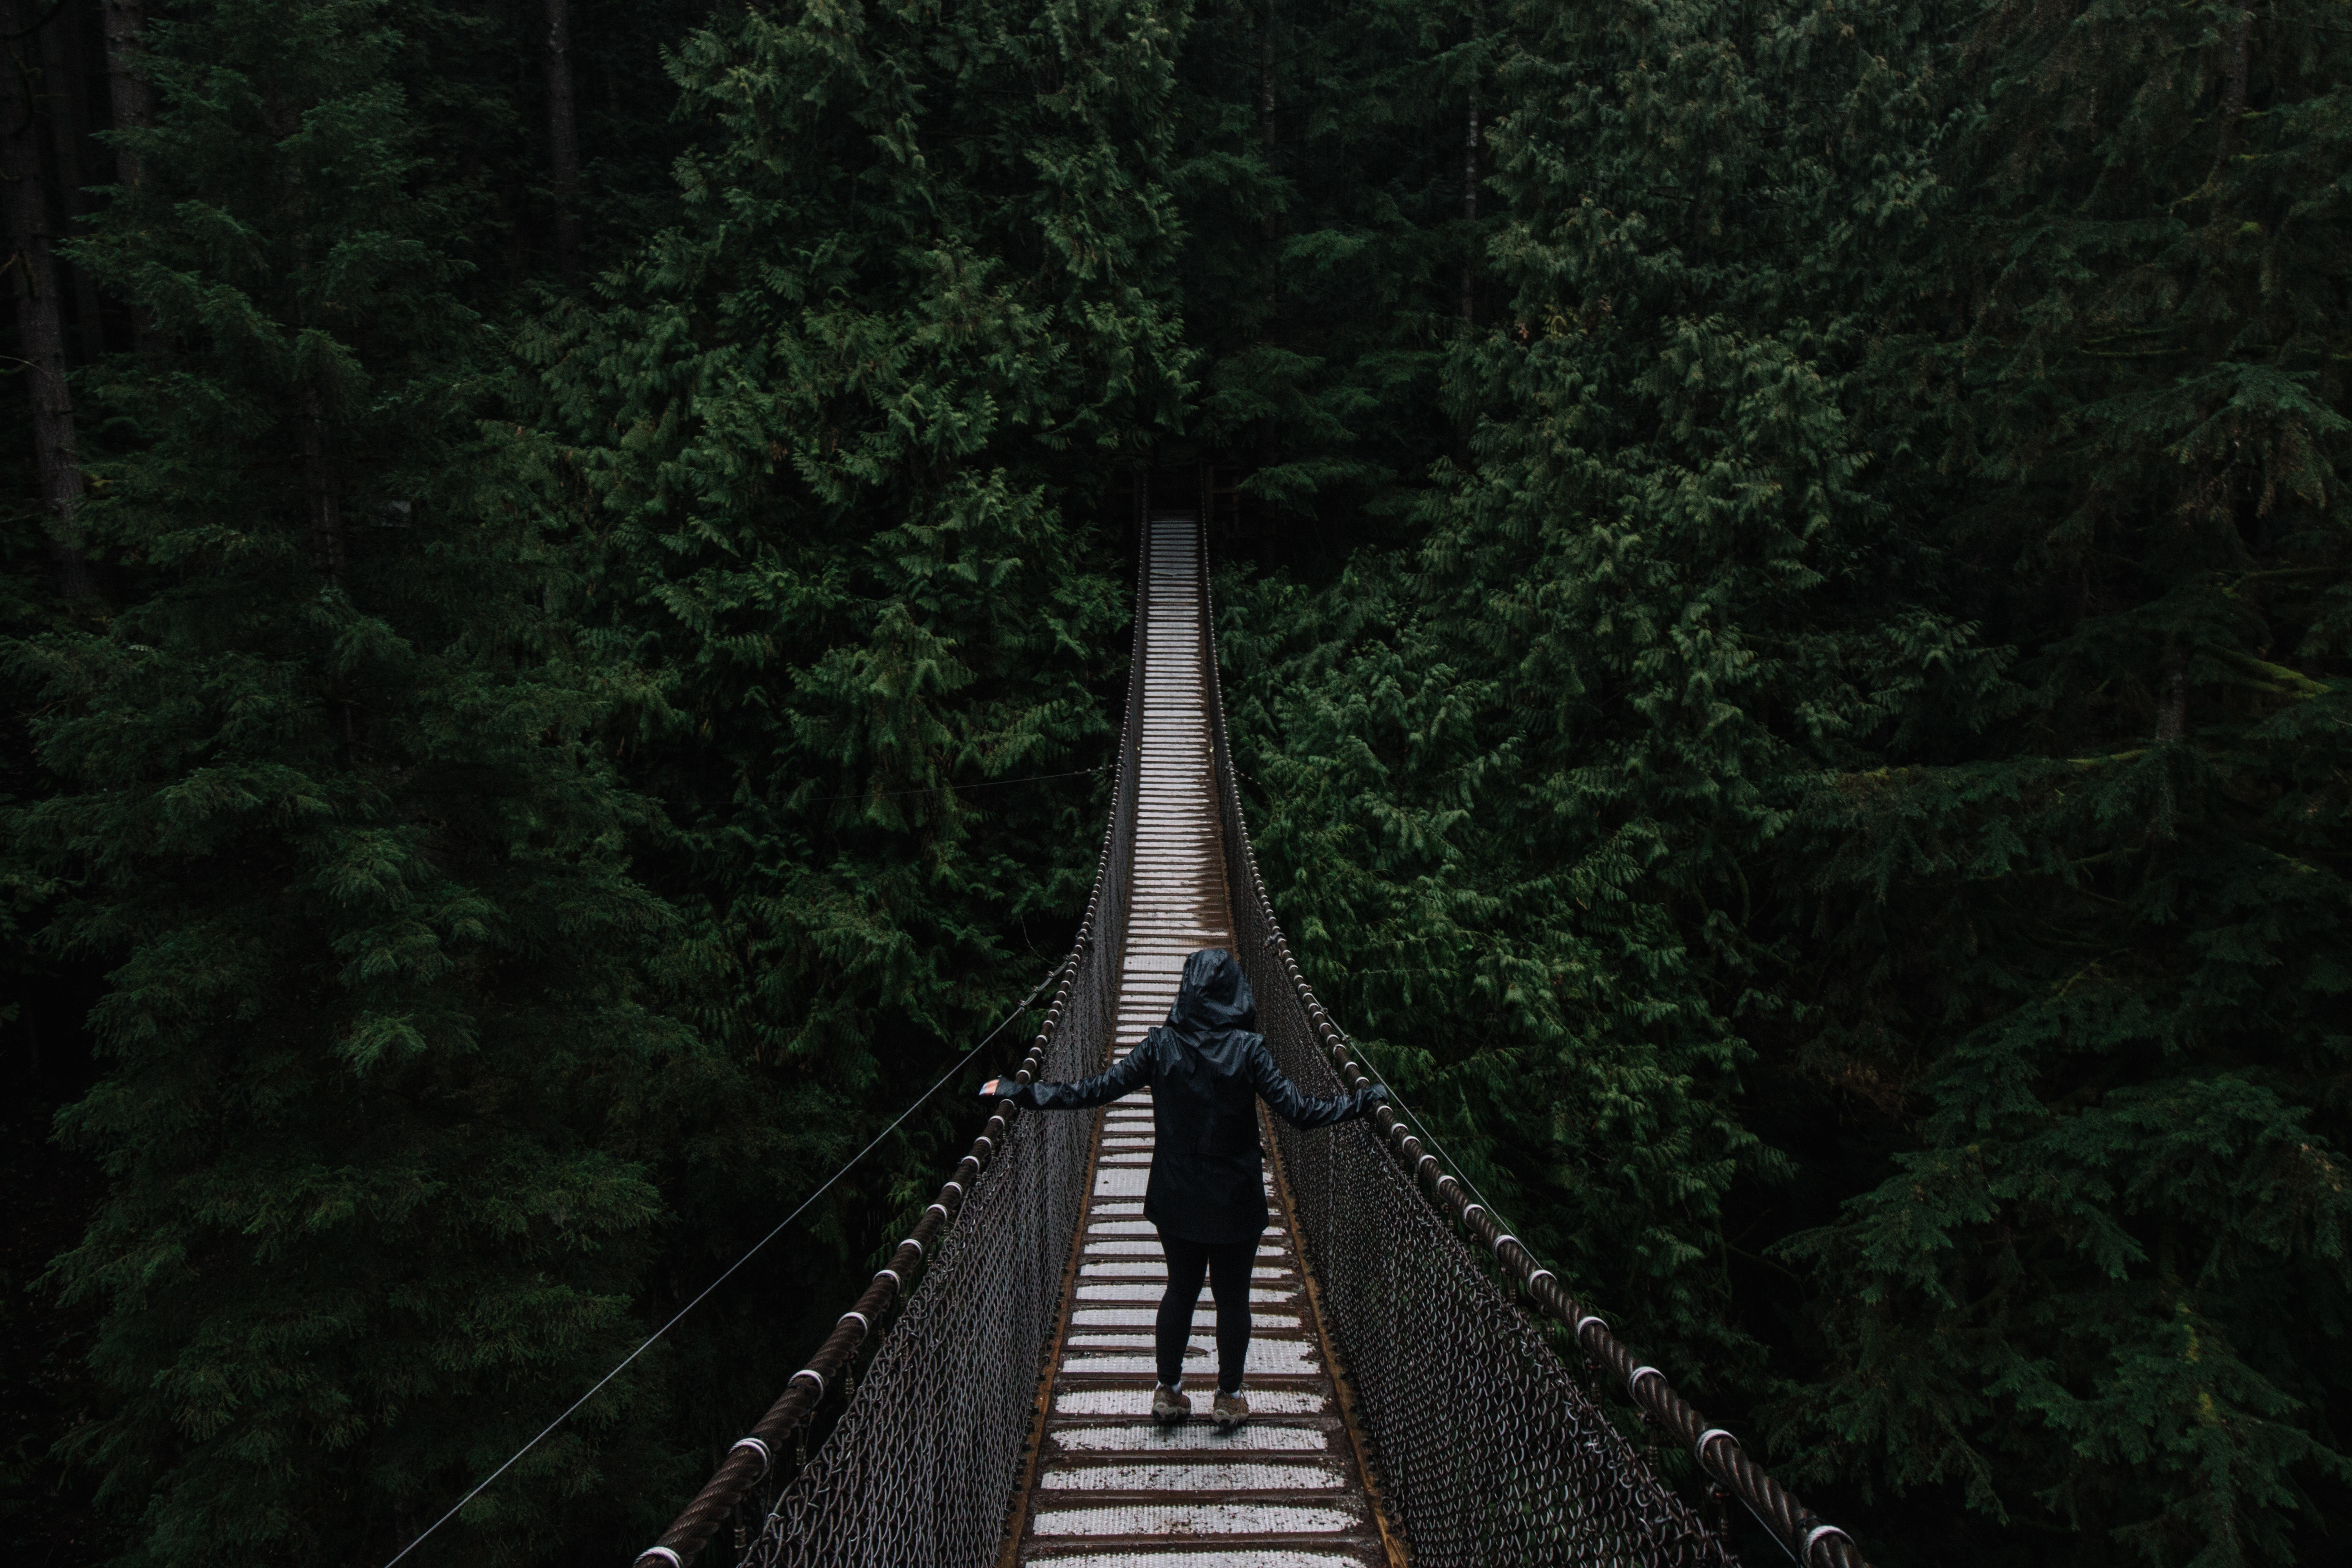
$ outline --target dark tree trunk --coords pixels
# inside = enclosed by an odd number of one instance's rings
[[[2221,118],[2213,181],[2218,184],[2235,148],[2236,132],[2243,117],[2248,92],[2251,29],[2254,16],[2252,9],[2241,11],[2232,32],[2228,61],[2224,106]]]
[[[1276,0],[1265,0],[1260,36],[1260,63],[1259,102],[1262,139],[1268,178],[1273,176],[1277,163],[1277,128],[1275,63]],[[1269,247],[1268,273],[1265,288],[1267,310],[1271,315],[1275,289],[1273,273],[1274,262],[1270,248],[1279,231],[1275,203],[1269,195],[1262,212],[1262,233]]]
[[[309,500],[313,565],[320,576],[338,584],[345,570],[344,541],[340,521],[339,497],[328,455],[323,401],[314,385],[304,387],[301,428],[305,478]]]
[[[551,165],[556,206],[556,245],[558,268],[567,282],[577,274],[581,236],[577,204],[580,163],[572,66],[572,24],[570,0],[546,0],[547,33],[546,70]]]
[[[2168,639],[2161,668],[2156,744],[2159,750],[2179,743],[2185,733],[2186,699],[2185,659],[2176,641]],[[2152,837],[2168,840],[2176,836],[2177,806],[2173,781],[2174,761],[2168,756],[2158,759],[2158,797],[2151,826]]]
[[[1266,0],[1260,30],[1260,69],[1259,100],[1262,136],[1271,168],[1276,139],[1276,109],[1275,67],[1276,62],[1274,31],[1276,18],[1275,0]],[[1271,225],[1273,215],[1269,205],[1265,220]]]
[[[1259,39],[1259,105],[1266,174],[1270,183],[1276,168],[1278,142],[1276,111],[1275,30],[1276,20],[1276,0],[1265,0]],[[1275,247],[1279,236],[1276,205],[1270,193],[1262,210],[1262,235],[1265,244],[1261,337],[1271,337],[1277,310],[1279,261]],[[1275,460],[1275,421],[1269,416],[1259,420],[1257,461],[1261,468],[1271,467]]]
[[[1260,66],[1259,103],[1262,138],[1269,178],[1276,167],[1277,144],[1275,51],[1276,0],[1266,0],[1260,32]],[[1262,213],[1263,237],[1270,243],[1276,237],[1277,223],[1274,202],[1269,198]]]
[[[84,153],[89,145],[90,117],[79,14],[69,3],[42,28],[42,97],[50,124],[55,166],[70,234],[84,233],[94,205],[86,187],[94,183]],[[105,347],[100,297],[93,279],[85,268],[65,262],[60,269],[73,294],[75,335],[81,363],[88,363],[104,356]]]
[[[10,39],[0,57],[0,200],[5,200],[9,253],[6,268],[15,299],[24,382],[29,399],[36,468],[61,593],[71,600],[85,597],[90,588],[81,549],[79,514],[84,492],[65,356],[63,321],[47,193],[44,184],[32,66],[37,42],[26,32],[36,16],[26,0],[0,0],[0,32]]]
[[[152,91],[140,68],[141,37],[143,28],[143,0],[102,0],[113,127],[118,132],[144,130],[153,123]],[[137,153],[118,145],[115,155],[117,183],[127,190],[139,188],[143,174]]]
[[[104,26],[112,129],[117,132],[145,131],[153,122],[153,91],[142,70],[143,0],[100,0]],[[116,184],[126,195],[137,195],[143,186],[144,170],[138,153],[118,144],[114,153]],[[134,304],[131,314],[134,346],[141,354],[151,354],[156,346],[152,318],[148,310]]]
[[[1466,223],[1475,225],[1477,216],[1478,142],[1480,131],[1481,107],[1479,89],[1475,80],[1469,91],[1463,150],[1463,215]],[[1461,277],[1461,311],[1465,327],[1475,326],[1475,298],[1476,240],[1474,227],[1465,247]]]
[[[1475,47],[1483,42],[1483,5],[1473,11],[1471,70],[1462,152],[1463,214],[1466,225],[1474,226],[1477,217],[1477,195],[1479,174],[1478,146],[1481,131],[1481,87],[1482,52]],[[1475,268],[1477,249],[1475,231],[1473,226],[1465,243],[1461,279],[1461,310],[1465,328],[1475,326]]]

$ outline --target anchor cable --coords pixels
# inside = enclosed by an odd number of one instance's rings
[[[638,1357],[654,1345],[844,1177],[933,1095],[963,1070],[971,1060],[1042,995],[1070,964],[1066,957],[1030,994],[931,1086],[920,1094],[850,1160],[835,1172],[768,1233],[742,1253],[695,1297],[556,1417],[386,1563],[383,1568],[393,1568],[559,1427]]]

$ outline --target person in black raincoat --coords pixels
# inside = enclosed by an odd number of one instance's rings
[[[1147,1086],[1153,1093],[1155,1141],[1143,1215],[1158,1227],[1170,1280],[1159,1310],[1156,1335],[1158,1380],[1152,1413],[1165,1423],[1190,1414],[1180,1384],[1194,1309],[1206,1271],[1216,1304],[1219,1391],[1213,1408],[1219,1425],[1231,1426],[1247,1416],[1241,1385],[1251,1327],[1249,1295],[1254,1258],[1268,1216],[1255,1101],[1261,1097],[1292,1125],[1307,1130],[1360,1118],[1389,1097],[1381,1085],[1318,1100],[1307,1098],[1276,1068],[1255,1025],[1254,995],[1238,962],[1223,948],[1192,952],[1166,1020],[1110,1070],[1076,1082],[1014,1085],[992,1079],[980,1092],[1042,1110],[1088,1110]]]

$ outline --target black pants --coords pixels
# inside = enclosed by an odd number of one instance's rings
[[[1158,1313],[1156,1341],[1158,1374],[1160,1384],[1173,1387],[1181,1376],[1196,1302],[1207,1273],[1216,1307],[1220,1390],[1229,1393],[1240,1390],[1251,1331],[1250,1285],[1258,1238],[1226,1244],[1198,1243],[1172,1237],[1161,1230],[1160,1240],[1169,1270],[1169,1284]]]

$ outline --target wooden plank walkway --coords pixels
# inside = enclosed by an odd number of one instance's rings
[[[1236,1433],[1221,1434],[1205,1419],[1215,1384],[1214,1305],[1204,1289],[1194,1321],[1184,1385],[1196,1415],[1178,1427],[1156,1427],[1148,1415],[1154,1374],[1153,1326],[1167,1272],[1153,1227],[1140,1216],[1154,1126],[1148,1091],[1100,1110],[1097,1172],[1037,1466],[1013,1560],[1064,1568],[1351,1568],[1387,1562],[1341,1415],[1280,1205],[1261,1244],[1251,1290],[1255,1328],[1244,1377],[1253,1418]],[[1214,797],[1199,621],[1197,534],[1190,513],[1152,519],[1135,864],[1114,1051],[1121,1057],[1165,1016],[1188,953],[1233,942]]]

